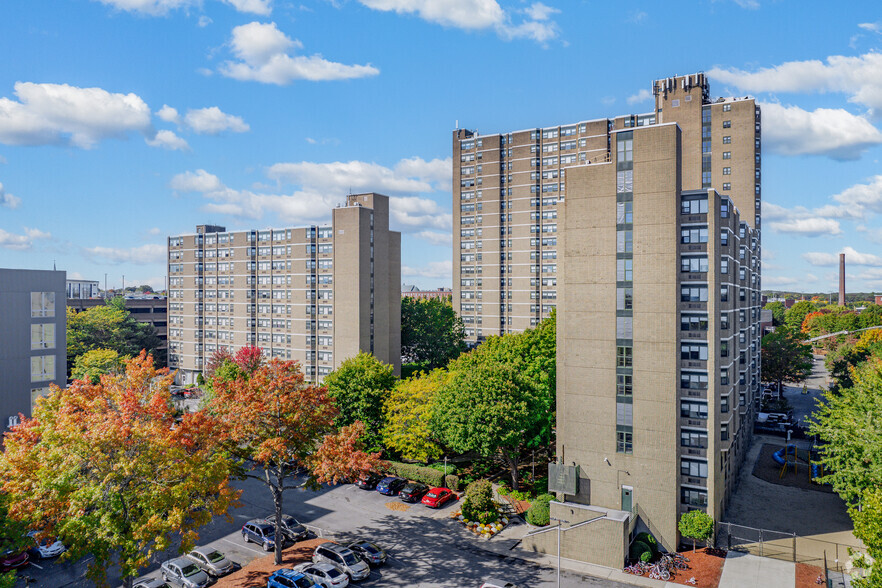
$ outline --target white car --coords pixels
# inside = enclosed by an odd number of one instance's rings
[[[481,588],[518,588],[518,585],[506,581],[493,579],[489,579],[482,584]]]
[[[334,565],[327,563],[311,563],[307,562],[296,566],[292,569],[309,577],[319,586],[323,588],[345,588],[350,584],[349,576]]]
[[[66,548],[62,542],[56,538],[52,537],[46,537],[40,538],[38,531],[32,531],[27,534],[33,539],[35,546],[29,549],[30,553],[35,557],[41,559],[56,557],[66,551]]]

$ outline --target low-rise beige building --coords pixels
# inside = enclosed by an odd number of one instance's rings
[[[347,195],[345,204],[332,210],[332,225],[228,232],[223,226],[199,225],[195,234],[175,236],[168,239],[168,264],[169,278],[168,323],[169,367],[177,369],[179,383],[194,383],[212,354],[221,348],[233,352],[249,344],[261,348],[265,356],[299,361],[308,380],[319,381],[348,358],[364,350],[400,371],[400,233],[389,230],[389,197],[371,193]]]

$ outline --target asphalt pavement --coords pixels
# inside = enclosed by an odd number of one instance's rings
[[[436,511],[419,504],[411,505],[405,510],[399,510],[401,503],[397,498],[388,497],[347,484],[324,488],[318,491],[294,490],[286,492],[284,510],[304,523],[318,536],[342,542],[362,537],[376,542],[386,549],[390,556],[387,565],[373,571],[370,577],[357,585],[368,587],[477,587],[487,578],[505,579],[524,587],[557,587],[557,571],[551,567],[544,567],[521,552],[507,551],[475,537],[449,518],[449,513],[457,509],[455,501]],[[243,492],[240,507],[230,512],[230,520],[220,516],[200,530],[200,544],[214,547],[242,565],[265,555],[260,547],[242,541],[241,526],[250,519],[267,516],[273,509],[270,492],[257,480],[248,480],[235,483]],[[53,588],[92,586],[84,577],[89,558],[75,562],[49,560],[23,571],[35,580],[30,586]],[[599,586],[622,588],[629,585],[563,570],[560,587]],[[144,571],[143,577],[159,577],[159,563],[177,556],[177,547],[155,555],[150,567]],[[121,585],[118,573],[110,578],[113,585]]]

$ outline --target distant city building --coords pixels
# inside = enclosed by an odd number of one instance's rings
[[[132,318],[140,322],[150,324],[161,342],[159,349],[167,350],[167,300],[165,296],[153,295],[148,297],[125,298],[125,307],[131,314]],[[67,299],[67,306],[78,312],[106,304],[106,300],[102,298],[94,299]]]
[[[640,531],[649,531],[667,552],[680,544],[677,522],[683,513],[698,508],[717,520],[723,518],[752,434],[760,381],[760,111],[753,99],[711,99],[704,74],[658,80],[652,85],[656,104],[651,113],[482,137],[461,131],[454,143],[455,182],[454,237],[455,302],[473,338],[527,329],[557,307],[557,458],[549,477],[560,502],[551,503],[551,516],[573,525],[605,514],[605,520],[570,531],[562,556],[612,567],[623,566],[631,539]],[[550,533],[525,539],[524,546],[555,554],[557,537]]]
[[[401,293],[402,297],[408,297],[418,299],[443,299],[452,298],[453,291],[450,288],[440,287],[434,290],[421,290],[415,286],[403,284]]]
[[[882,305],[882,295],[875,295],[875,304],[878,305]]]
[[[0,370],[0,424],[3,428],[19,423],[19,413],[31,417],[33,404],[37,397],[48,394],[51,383],[63,387],[66,383],[66,348],[65,271],[0,269]]]
[[[389,197],[375,193],[347,195],[345,205],[332,210],[332,225],[228,232],[223,226],[200,225],[195,233],[168,238],[169,301],[168,306],[169,366],[178,370],[179,383],[194,383],[215,350],[225,349],[233,352],[249,344],[261,348],[265,356],[299,361],[308,380],[319,381],[345,360],[365,350],[400,372],[400,233],[389,230]]]
[[[96,298],[100,296],[99,282],[88,280],[74,280],[68,279],[66,282],[66,299],[85,299]]]

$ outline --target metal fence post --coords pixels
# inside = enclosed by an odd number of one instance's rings
[[[762,530],[759,530],[759,555],[763,557],[763,539]]]
[[[732,538],[731,531],[731,523],[732,522],[728,523],[727,538],[727,551],[731,551],[731,536]]]
[[[793,562],[795,563],[797,559],[796,555],[797,543],[796,534],[794,531],[793,536]]]

